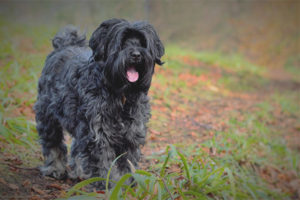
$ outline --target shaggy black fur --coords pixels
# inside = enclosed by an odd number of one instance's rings
[[[103,22],[92,35],[87,46],[84,35],[79,35],[75,27],[66,27],[54,37],[53,42],[54,51],[48,56],[38,84],[38,98],[34,107],[36,114],[37,129],[40,137],[45,163],[41,169],[42,173],[60,179],[67,177],[84,179],[92,177],[105,177],[114,159],[119,155],[126,152],[126,154],[120,158],[112,169],[111,179],[118,180],[120,176],[131,171],[130,162],[136,168],[141,157],[140,146],[145,144],[146,130],[146,124],[150,117],[150,106],[147,94],[150,86],[155,64],[162,64],[160,59],[164,53],[164,48],[154,28],[146,22],[138,22],[130,23],[122,19],[112,19]],[[69,132],[73,138],[69,163],[67,161],[67,149],[64,143],[63,131]],[[98,182],[93,186],[99,189],[104,189],[104,182]]]

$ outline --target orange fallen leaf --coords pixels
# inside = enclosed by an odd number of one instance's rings
[[[23,186],[27,186],[31,184],[31,183],[28,179],[26,180],[22,183]]]
[[[148,138],[151,140],[157,140],[157,137],[153,135],[152,135]]]
[[[41,195],[45,195],[46,193],[42,190],[35,186],[34,187],[33,185],[31,189],[35,192]]]
[[[190,135],[194,137],[197,137],[197,133],[196,133],[192,131],[191,133],[190,131]]]
[[[153,129],[151,129],[148,131],[152,134],[156,135],[160,135],[161,133],[160,132]]]
[[[57,184],[54,183],[47,186],[48,187],[54,188],[60,190],[61,190],[65,189],[63,187]]]

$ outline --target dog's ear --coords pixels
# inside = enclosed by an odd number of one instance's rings
[[[163,55],[164,55],[165,49],[164,51],[164,47],[158,35],[153,26],[146,22],[137,22],[132,25],[135,27],[135,28],[144,34],[147,40],[147,49],[148,47],[150,52],[155,58],[155,63],[159,64],[157,65],[161,65],[164,63],[160,60]]]
[[[93,51],[93,56],[95,60],[102,60],[105,52],[105,48],[106,44],[109,39],[107,36],[108,33],[113,26],[119,23],[125,22],[127,20],[121,19],[110,19],[101,23],[98,28],[94,31],[89,41],[89,46]]]

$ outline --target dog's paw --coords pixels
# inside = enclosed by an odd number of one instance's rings
[[[44,166],[40,167],[40,169],[41,173],[45,176],[49,176],[52,177],[56,179],[66,179],[68,176],[67,170],[65,168],[61,167],[53,166],[54,165],[50,165],[48,166]]]

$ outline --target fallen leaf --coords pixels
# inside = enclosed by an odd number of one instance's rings
[[[153,135],[152,135],[148,138],[151,140],[157,140],[157,137]]]
[[[41,195],[45,195],[46,193],[42,190],[38,188],[36,187],[38,186],[32,186],[32,188],[31,189],[35,192]]]
[[[0,178],[0,183],[5,184],[3,185],[7,185],[7,182],[2,178]]]
[[[13,190],[18,190],[19,188],[17,185],[13,184],[8,184],[8,187]]]
[[[41,198],[41,197],[34,195],[36,196],[32,196],[31,195],[30,200],[40,200]]]
[[[191,133],[190,131],[190,135],[193,137],[197,137],[197,133],[196,133],[192,131]]]
[[[26,180],[22,183],[23,186],[27,186],[31,184],[31,183],[28,179]]]
[[[153,129],[151,129],[149,130],[151,134],[158,135],[162,134],[161,133]]]
[[[47,187],[54,188],[59,190],[63,190],[64,188],[58,184],[52,183],[54,184],[47,185]]]
[[[209,85],[208,88],[209,89],[214,92],[218,92],[219,90],[220,89],[215,86],[211,85]]]

